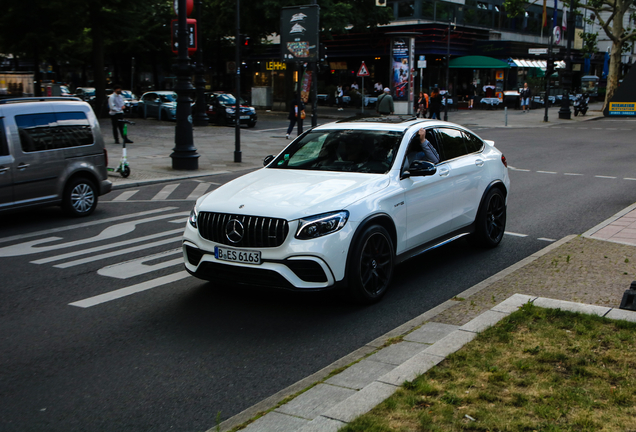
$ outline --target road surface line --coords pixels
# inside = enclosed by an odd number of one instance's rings
[[[539,238],[536,240],[551,242],[555,242],[556,240],[557,239],[543,238]]]
[[[90,248],[53,256],[32,261],[33,264],[43,264],[89,254],[115,248],[129,245],[170,235],[177,234],[183,232],[183,229],[179,228],[179,229],[172,230],[141,237],[128,240]]]
[[[618,177],[612,176],[607,176],[595,175],[596,178],[612,179],[616,179]]]
[[[205,182],[207,183],[202,183],[198,185],[197,186],[192,193],[188,196],[186,200],[195,200],[197,199],[201,196],[205,194],[211,185],[212,184]]]
[[[636,178],[624,178],[624,180],[636,181]]]
[[[529,235],[525,234],[521,234],[512,232],[505,231],[504,234],[519,237],[526,237]]]
[[[583,176],[583,174],[575,173],[564,173],[564,175],[573,176]]]
[[[55,265],[56,268],[66,268],[100,260],[130,253],[154,247],[176,242],[181,240],[183,236],[178,236],[167,239],[129,248],[94,256],[80,259],[77,260]]]
[[[0,243],[6,242],[44,235],[65,231],[81,228],[97,225],[104,223],[112,222],[159,213],[178,209],[178,207],[166,207],[158,209],[119,216],[98,220],[62,227],[25,234],[16,235],[11,237],[0,238]],[[109,201],[101,201],[105,203]]]
[[[554,174],[557,174],[557,172],[545,171],[535,171],[538,173]]]
[[[167,199],[170,194],[181,184],[179,183],[175,184],[172,184],[164,186],[160,192],[159,192],[151,199],[152,201],[163,200]]]
[[[185,278],[189,276],[188,271],[183,271],[176,273],[141,283],[106,293],[71,303],[69,305],[83,308],[87,308],[114,300],[137,293],[171,283]]]
[[[134,195],[140,191],[138,190],[132,190],[128,191],[125,191],[110,201],[125,201],[132,197]]]
[[[184,260],[182,247],[151,255],[121,263],[101,268],[97,271],[98,275],[121,279],[126,279],[177,265],[183,265]],[[180,257],[166,261],[164,261],[154,264],[144,264],[147,262],[163,259],[173,255],[180,255]]]

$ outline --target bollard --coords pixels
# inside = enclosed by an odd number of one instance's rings
[[[629,310],[636,311],[636,280],[631,283],[630,289],[626,290],[624,293],[619,309]]]
[[[507,126],[508,121],[507,108],[508,107],[504,107],[505,119],[505,126]]]

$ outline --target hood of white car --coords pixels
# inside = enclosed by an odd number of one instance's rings
[[[388,186],[389,180],[387,176],[375,174],[347,173],[264,168],[236,179],[222,186],[203,197],[199,203],[199,211],[240,214],[273,217],[292,220],[307,216],[345,209],[353,203]]]

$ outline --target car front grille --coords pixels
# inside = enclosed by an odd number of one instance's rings
[[[197,218],[197,224],[199,233],[204,239],[233,247],[249,247],[260,248],[279,247],[285,240],[289,231],[289,226],[287,221],[283,219],[253,216],[206,212],[200,212]],[[233,231],[232,235],[228,237],[228,233]]]

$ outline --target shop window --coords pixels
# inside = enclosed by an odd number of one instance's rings
[[[397,6],[398,18],[404,18],[413,17],[415,14],[415,9],[414,0],[408,0],[404,1],[398,2]]]
[[[444,2],[437,1],[436,4],[436,20],[446,22],[450,21],[454,21],[456,16],[455,4]]]

